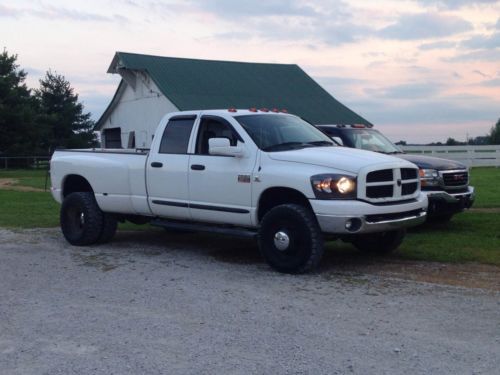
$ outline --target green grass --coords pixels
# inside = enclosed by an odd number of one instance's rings
[[[58,213],[59,209],[58,205],[51,196],[50,193],[42,192],[24,192],[5,190],[0,190],[0,226],[5,227],[18,227],[23,228],[46,227],[53,227],[58,225],[59,218]]]
[[[33,187],[35,188],[44,189],[45,185],[47,170],[8,170],[6,171],[0,171],[0,178],[10,178],[15,179],[19,181],[16,185]],[[47,181],[47,189],[50,189],[50,176]]]
[[[473,207],[483,208],[488,207],[492,208],[495,207],[500,207],[500,168],[490,167],[479,167],[471,169],[471,175],[470,184],[476,188],[476,200]]]
[[[439,225],[427,225],[411,229],[395,256],[407,259],[446,262],[467,262],[471,261],[489,264],[500,265],[500,214],[492,212],[467,212],[454,216],[451,222]],[[59,205],[53,199],[49,192],[22,192],[10,190],[0,190],[0,226],[14,228],[54,227],[59,226]],[[473,168],[471,174],[471,184],[476,187],[476,200],[475,207],[488,208],[500,207],[500,168]],[[18,179],[20,185],[43,188],[45,181],[45,171],[37,170],[25,170],[21,171],[0,171],[0,178],[13,178]],[[153,230],[149,225],[139,226],[129,223],[119,225],[119,230]],[[349,246],[342,246],[334,245],[332,251],[355,251]]]
[[[409,230],[407,235],[397,254],[404,258],[420,260],[447,262],[461,262],[472,261],[490,264],[500,265],[500,213],[490,213],[464,212],[453,217],[450,222],[442,224],[427,224]]]

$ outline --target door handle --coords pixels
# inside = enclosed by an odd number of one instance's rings
[[[152,162],[151,165],[151,167],[156,168],[161,168],[163,165],[163,163],[159,162]]]
[[[194,164],[192,166],[191,164],[191,169],[194,170],[205,170],[205,166],[204,165]]]

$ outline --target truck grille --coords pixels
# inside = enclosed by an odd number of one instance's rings
[[[451,187],[467,185],[468,183],[468,172],[466,171],[454,171],[450,172],[443,172],[442,175],[443,180],[445,187]]]
[[[410,198],[418,189],[419,184],[418,175],[418,170],[414,168],[396,168],[394,169],[386,169],[369,172],[366,176],[366,188],[365,195],[367,200],[373,201],[402,200]]]

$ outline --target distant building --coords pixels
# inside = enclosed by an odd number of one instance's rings
[[[118,148],[149,147],[157,125],[163,116],[170,112],[182,110],[240,108],[284,108],[314,124],[370,124],[369,122],[339,102],[320,86],[297,65],[217,61],[164,57],[117,52],[112,61],[107,73],[120,74],[122,79],[111,102],[96,124],[96,130],[100,131],[103,146],[109,148]]]

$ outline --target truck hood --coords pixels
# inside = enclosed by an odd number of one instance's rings
[[[397,158],[398,157],[411,162],[415,164],[420,168],[427,169],[446,170],[463,169],[468,169],[464,164],[451,160],[433,157],[427,156],[418,155],[410,154],[397,154]]]
[[[405,166],[410,167],[414,166],[407,162],[405,162],[398,158],[388,155],[363,150],[340,147],[315,147],[313,148],[305,148],[301,149],[276,152],[270,152],[267,154],[269,158],[281,161],[317,165],[340,170],[356,174],[361,168],[378,164],[387,164]]]

